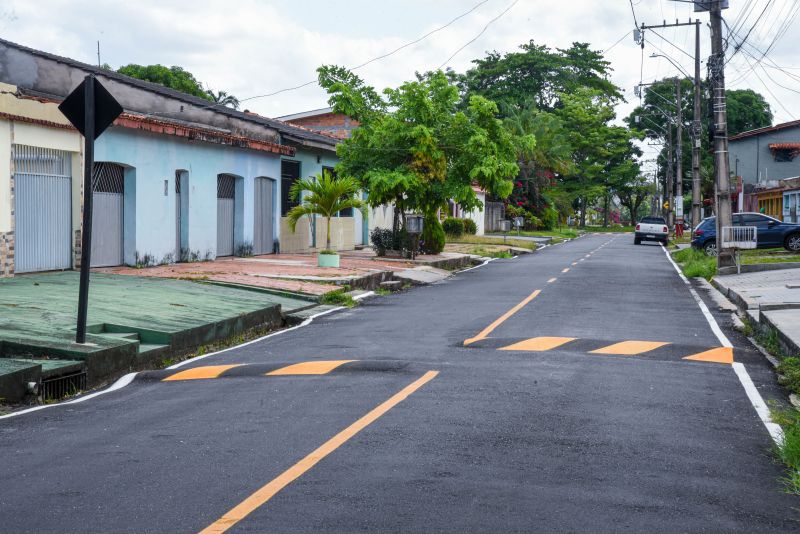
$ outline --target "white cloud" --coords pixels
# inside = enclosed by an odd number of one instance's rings
[[[4,38],[29,46],[92,63],[96,62],[96,41],[101,40],[102,60],[116,67],[127,63],[181,65],[210,87],[225,90],[242,98],[268,93],[315,79],[315,68],[326,62],[351,66],[391,50],[439,26],[474,6],[479,0],[422,1],[418,0],[329,2],[321,0],[269,1],[249,0],[219,1],[142,0],[135,2],[89,0],[7,0],[0,12],[0,30]],[[601,50],[626,37],[607,54],[614,69],[612,80],[625,89],[629,99],[633,100],[632,86],[640,81],[641,50],[632,42],[633,18],[628,1],[568,0],[522,0],[458,55],[448,65],[461,72],[488,50],[511,51],[530,39],[550,46],[567,47],[574,41],[586,41]],[[359,74],[377,88],[396,85],[422,71],[437,67],[458,48],[477,35],[486,23],[508,6],[512,0],[489,0],[469,15],[423,41],[360,70]],[[735,88],[751,87],[768,98],[779,122],[796,118],[800,112],[796,80],[769,65],[766,73],[757,67],[757,72],[776,96],[770,95],[752,72],[734,83]],[[317,86],[313,86],[245,103],[248,108],[271,117],[326,106],[326,96]],[[646,57],[658,47],[691,71],[691,60],[651,33],[648,37],[642,74],[645,81],[674,74],[675,70],[666,60]],[[634,2],[637,18],[649,24],[694,16],[689,5],[665,0],[639,0]],[[776,27],[789,14],[791,0],[776,0],[747,40],[763,50],[772,39]],[[768,57],[780,66],[790,66],[797,40],[792,28]],[[693,54],[693,29],[684,28],[659,31],[678,46]],[[729,81],[740,77],[734,70],[749,69],[745,53],[739,53],[729,65]],[[735,6],[724,14],[732,27],[738,19],[743,2],[731,2]],[[741,35],[754,23],[761,9],[749,10]],[[704,24],[701,55],[709,54],[709,37]],[[634,102],[619,105],[620,116],[628,114]],[[793,89],[781,89],[777,82]],[[697,15],[707,22],[707,14]]]

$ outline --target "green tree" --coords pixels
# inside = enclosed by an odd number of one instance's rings
[[[570,94],[559,95],[563,106],[554,112],[563,122],[567,138],[572,149],[572,169],[560,177],[559,186],[573,198],[576,206],[580,212],[580,226],[585,226],[587,210],[590,204],[599,198],[603,198],[607,207],[608,201],[615,185],[638,174],[638,165],[634,160],[636,151],[631,142],[636,133],[624,127],[614,126],[610,124],[615,117],[611,98],[599,91],[585,88],[581,88]]]
[[[621,204],[628,209],[631,217],[631,224],[635,224],[642,214],[642,208],[647,206],[646,201],[653,193],[653,187],[646,177],[638,174],[635,179],[619,184],[615,191],[620,200]]]
[[[209,96],[211,100],[221,105],[233,108],[238,110],[240,105],[238,98],[224,91],[214,91],[210,89],[206,91]]]
[[[508,197],[513,187],[512,179],[518,172],[514,139],[497,118],[497,105],[481,96],[472,96],[465,109],[459,109],[459,92],[442,71],[421,74],[397,88],[385,88],[382,96],[349,71],[337,66],[323,66],[318,69],[320,85],[329,93],[329,103],[337,113],[343,113],[362,122],[351,137],[338,144],[337,174],[358,178],[371,206],[394,203],[396,218],[411,210],[423,212],[425,249],[435,254],[443,249],[442,230],[436,213],[451,199],[468,211],[481,206],[471,185],[477,184],[490,194],[500,198]],[[534,144],[533,138],[529,136],[522,143]]]
[[[539,109],[552,110],[560,106],[560,94],[570,94],[581,88],[591,88],[614,100],[622,99],[620,91],[608,78],[611,70],[609,62],[604,59],[601,52],[591,50],[587,43],[573,43],[569,49],[552,49],[531,41],[520,46],[520,50],[503,54],[491,52],[484,58],[472,61],[475,66],[458,78],[467,101],[471,95],[481,95],[498,103],[505,116],[515,109],[523,109],[530,106],[531,102]]]
[[[358,183],[353,177],[337,177],[328,172],[324,172],[315,178],[306,178],[295,181],[290,190],[290,196],[301,202],[287,213],[289,228],[294,233],[298,220],[304,216],[316,214],[325,218],[327,223],[326,236],[326,252],[331,250],[331,218],[341,211],[352,208],[361,210],[362,214],[366,217],[366,207],[363,201],[357,197],[360,188]]]
[[[726,90],[726,96],[728,119],[727,123],[729,135],[735,135],[742,132],[772,125],[773,115],[769,104],[762,95],[750,89]]]
[[[203,88],[201,83],[189,72],[178,66],[167,67],[160,65],[148,65],[144,66],[135,64],[128,64],[116,70],[122,74],[168,87],[181,92],[212,101],[212,96]]]

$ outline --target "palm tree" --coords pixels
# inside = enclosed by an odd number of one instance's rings
[[[303,216],[315,214],[323,216],[327,219],[326,248],[325,253],[331,250],[331,219],[336,213],[350,208],[359,209],[366,218],[366,205],[362,200],[357,198],[360,187],[358,181],[351,177],[336,177],[329,172],[324,171],[314,178],[306,178],[298,180],[293,184],[290,190],[290,196],[298,200],[300,204],[292,208],[287,214],[290,231],[294,232],[298,221]],[[303,197],[304,191],[309,193]]]
[[[238,110],[240,104],[239,100],[235,96],[223,91],[214,92],[214,91],[210,89],[205,92],[210,96],[211,100],[223,106],[228,106]]]

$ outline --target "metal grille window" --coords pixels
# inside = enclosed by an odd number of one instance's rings
[[[52,176],[68,178],[71,176],[71,158],[68,152],[24,145],[13,145],[13,157],[15,168],[14,170],[15,174],[25,174],[43,176]]]
[[[217,198],[224,199],[222,198],[235,199],[235,176],[228,174],[220,174],[218,177],[218,185]]]
[[[292,185],[300,178],[300,161],[283,160],[281,163],[281,215],[284,216],[295,206],[300,203],[289,195]]]
[[[175,193],[180,196],[181,190],[181,171],[176,171],[175,174]]]
[[[92,189],[95,192],[111,193],[122,194],[124,190],[124,168],[120,165],[112,163],[103,162],[99,162],[94,164],[93,172]]]

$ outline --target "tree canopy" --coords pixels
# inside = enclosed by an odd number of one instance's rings
[[[199,81],[189,72],[178,66],[167,67],[158,64],[154,65],[145,65],[129,64],[116,69],[119,73],[139,79],[162,85],[184,93],[199,97],[208,100],[212,100],[211,96],[207,92]]]
[[[324,65],[318,69],[320,85],[329,92],[329,103],[337,113],[344,113],[360,121],[361,125],[350,138],[339,144],[337,151],[340,161],[336,168],[339,174],[356,177],[368,195],[369,205],[394,204],[398,213],[417,210],[425,216],[424,240],[428,249],[434,252],[440,251],[438,235],[441,231],[436,212],[451,199],[468,211],[480,207],[473,184],[500,198],[508,197],[513,187],[512,179],[518,174],[517,149],[520,145],[534,146],[534,136],[527,135],[515,140],[496,117],[497,105],[481,96],[472,96],[464,109],[459,108],[460,95],[457,88],[441,70],[422,74],[396,88],[387,88],[380,94],[354,74],[341,67]]]

